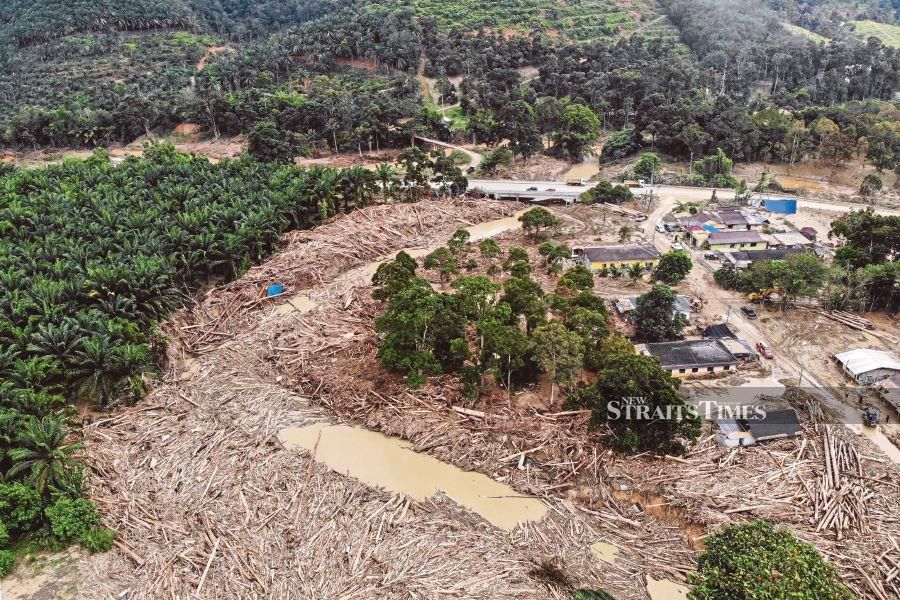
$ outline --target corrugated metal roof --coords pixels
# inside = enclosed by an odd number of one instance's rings
[[[750,231],[727,231],[729,232],[712,233],[708,239],[709,245],[720,244],[765,242],[758,232]]]
[[[880,369],[887,369],[900,371],[900,361],[890,352],[864,348],[861,348],[835,355],[835,357],[844,367],[849,372],[855,376],[861,374]]]
[[[605,262],[627,260],[653,260],[659,258],[659,253],[655,247],[647,245],[622,245],[620,246],[606,246],[587,248],[583,248],[584,256],[591,262]]]
[[[666,368],[685,368],[715,366],[732,365],[738,364],[739,360],[717,339],[704,339],[700,340],[690,340],[645,344],[648,353],[659,358],[662,366]]]
[[[810,239],[801,232],[793,231],[794,232],[773,233],[772,236],[779,244],[787,246],[804,245],[808,245],[813,243]]]

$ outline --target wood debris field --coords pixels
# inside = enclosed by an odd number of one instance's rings
[[[381,305],[371,297],[371,264],[404,248],[432,248],[444,243],[458,227],[511,215],[520,207],[503,203],[457,201],[374,207],[343,216],[315,230],[288,235],[286,250],[231,284],[212,289],[169,323],[171,365],[165,380],[146,400],[96,421],[87,428],[88,460],[97,473],[90,494],[119,535],[114,552],[82,559],[83,597],[186,598],[567,598],[576,587],[603,588],[619,598],[647,598],[646,577],[684,582],[707,535],[723,524],[759,516],[783,524],[821,550],[860,597],[889,598],[900,594],[900,470],[883,460],[866,440],[820,422],[815,411],[803,411],[806,436],[753,448],[728,449],[717,445],[708,432],[684,459],[650,456],[618,457],[596,442],[583,411],[543,410],[495,399],[473,406],[461,400],[458,380],[444,375],[413,392],[378,366],[373,321]],[[498,529],[441,494],[420,503],[330,471],[307,452],[284,449],[277,436],[281,429],[323,423],[350,423],[411,441],[413,449],[466,470],[481,472],[545,503],[546,518],[509,531]],[[589,547],[600,542],[619,548],[613,563],[598,560]],[[277,282],[288,286],[284,298],[264,299],[266,285]],[[301,310],[285,302],[301,295],[308,301]],[[788,401],[802,408],[811,399],[789,396]],[[503,234],[526,244],[519,232]]]

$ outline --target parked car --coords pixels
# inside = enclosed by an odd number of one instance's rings
[[[762,342],[758,342],[756,345],[756,349],[758,353],[767,359],[774,359],[774,354],[770,346]]]
[[[556,192],[556,189],[554,188],[549,188],[545,191],[548,192]]]
[[[704,259],[717,261],[718,259],[719,261],[718,255],[713,252],[705,252],[703,255]]]
[[[684,251],[685,249],[683,245],[679,242],[676,242],[672,243],[672,249],[678,251]]]
[[[538,191],[538,187],[536,186],[529,186],[526,191]]]
[[[742,306],[741,311],[746,315],[748,319],[753,320],[757,319],[757,314],[753,308],[749,306]]]
[[[657,222],[655,225],[655,230],[658,232],[662,233],[666,232],[666,228],[662,222]]]

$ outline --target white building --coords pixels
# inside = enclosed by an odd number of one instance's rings
[[[890,352],[864,348],[861,348],[834,355],[835,360],[840,364],[846,374],[858,383],[867,385],[900,374],[900,361]]]

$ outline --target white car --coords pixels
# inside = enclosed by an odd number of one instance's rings
[[[661,221],[658,221],[655,225],[655,229],[656,231],[661,233],[665,233],[666,231],[665,227]]]
[[[684,251],[685,249],[683,245],[681,243],[677,242],[673,242],[672,245],[672,249],[678,251]]]

